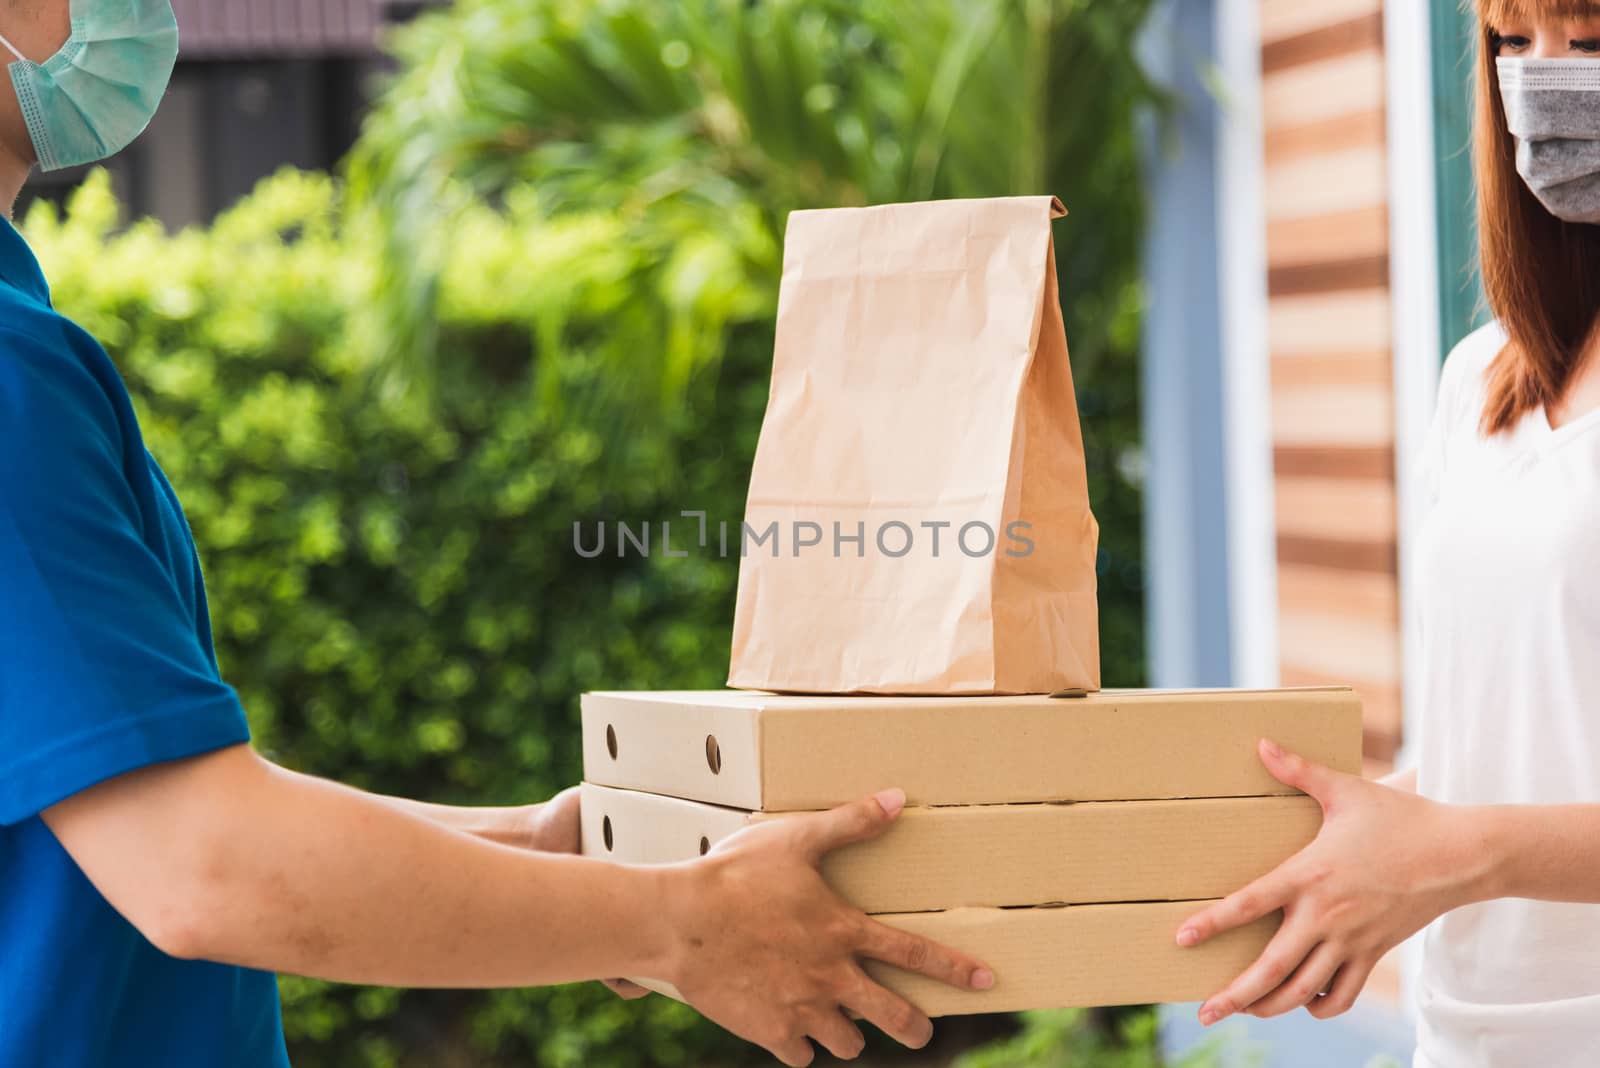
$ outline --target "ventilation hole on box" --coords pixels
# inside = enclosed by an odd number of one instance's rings
[[[615,730],[612,725],[608,725],[606,729],[606,742],[608,751],[610,756],[613,760],[617,759],[618,753],[618,744]]]
[[[604,845],[608,852],[612,851],[614,847],[613,829],[612,824],[608,816],[603,818],[602,828]]]
[[[708,838],[703,836],[700,840],[699,847],[700,856],[704,856],[709,853],[710,847],[710,843]]]
[[[709,767],[713,774],[720,773],[722,762],[719,743],[713,734],[706,737],[706,756]]]

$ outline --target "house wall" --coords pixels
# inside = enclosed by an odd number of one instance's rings
[[[351,147],[385,62],[377,48],[382,29],[447,0],[173,0],[182,38],[179,60],[168,95],[147,132],[128,149],[104,163],[129,219],[151,215],[173,228],[205,223],[247,194],[263,178],[286,166],[331,171]],[[48,174],[35,171],[16,206],[20,217],[35,199],[63,202],[91,169],[77,168]]]
[[[179,21],[184,60],[239,56],[254,58],[277,55],[364,55],[370,53],[388,4],[381,0],[172,0]]]
[[[1390,281],[1390,162],[1387,151],[1384,16],[1381,0],[1260,0],[1263,147],[1272,461],[1277,569],[1279,674],[1284,685],[1340,683],[1357,686],[1366,704],[1368,757],[1379,768],[1391,760],[1401,739],[1401,653],[1392,308]]]
[[[279,58],[179,63],[164,102],[146,132],[130,147],[104,163],[128,219],[152,216],[173,229],[206,223],[249,193],[259,181],[286,166],[320,170],[332,170],[354,143],[367,103],[365,88],[375,74],[374,61],[357,57]],[[57,172],[33,171],[16,206],[19,219],[38,198],[63,202],[93,168],[79,167]]]
[[[1235,681],[1229,549],[1232,490],[1226,448],[1221,285],[1217,268],[1219,248],[1226,239],[1217,207],[1223,173],[1218,160],[1223,114],[1207,80],[1217,61],[1213,0],[1159,0],[1140,40],[1140,59],[1150,74],[1179,101],[1166,122],[1146,131],[1146,160],[1151,206],[1144,258],[1147,301],[1141,362],[1145,513],[1144,534],[1149,680],[1158,687],[1228,686]]]

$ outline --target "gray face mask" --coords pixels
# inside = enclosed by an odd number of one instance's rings
[[[1531,191],[1552,214],[1570,223],[1600,223],[1600,59],[1542,59],[1498,58],[1497,66],[1501,95],[1510,131],[1517,141],[1517,169]]]

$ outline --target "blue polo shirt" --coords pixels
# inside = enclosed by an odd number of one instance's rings
[[[40,818],[46,807],[104,780],[131,770],[246,742],[249,732],[237,697],[218,675],[199,563],[178,499],[144,445],[124,384],[104,351],[92,338],[53,311],[38,263],[12,225],[0,218],[0,1066],[74,1068],[151,1065],[166,1068],[280,1068],[287,1065],[275,978],[269,973],[168,957],[152,945],[97,892]]]

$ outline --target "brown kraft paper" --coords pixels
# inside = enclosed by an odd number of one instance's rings
[[[1039,196],[793,212],[788,223],[770,397],[756,453],[745,519],[729,682],[733,687],[810,693],[1033,694],[1100,688],[1095,567],[1098,529],[1088,501],[1084,453],[1059,299],[1050,223],[1066,212],[1055,198]]]

